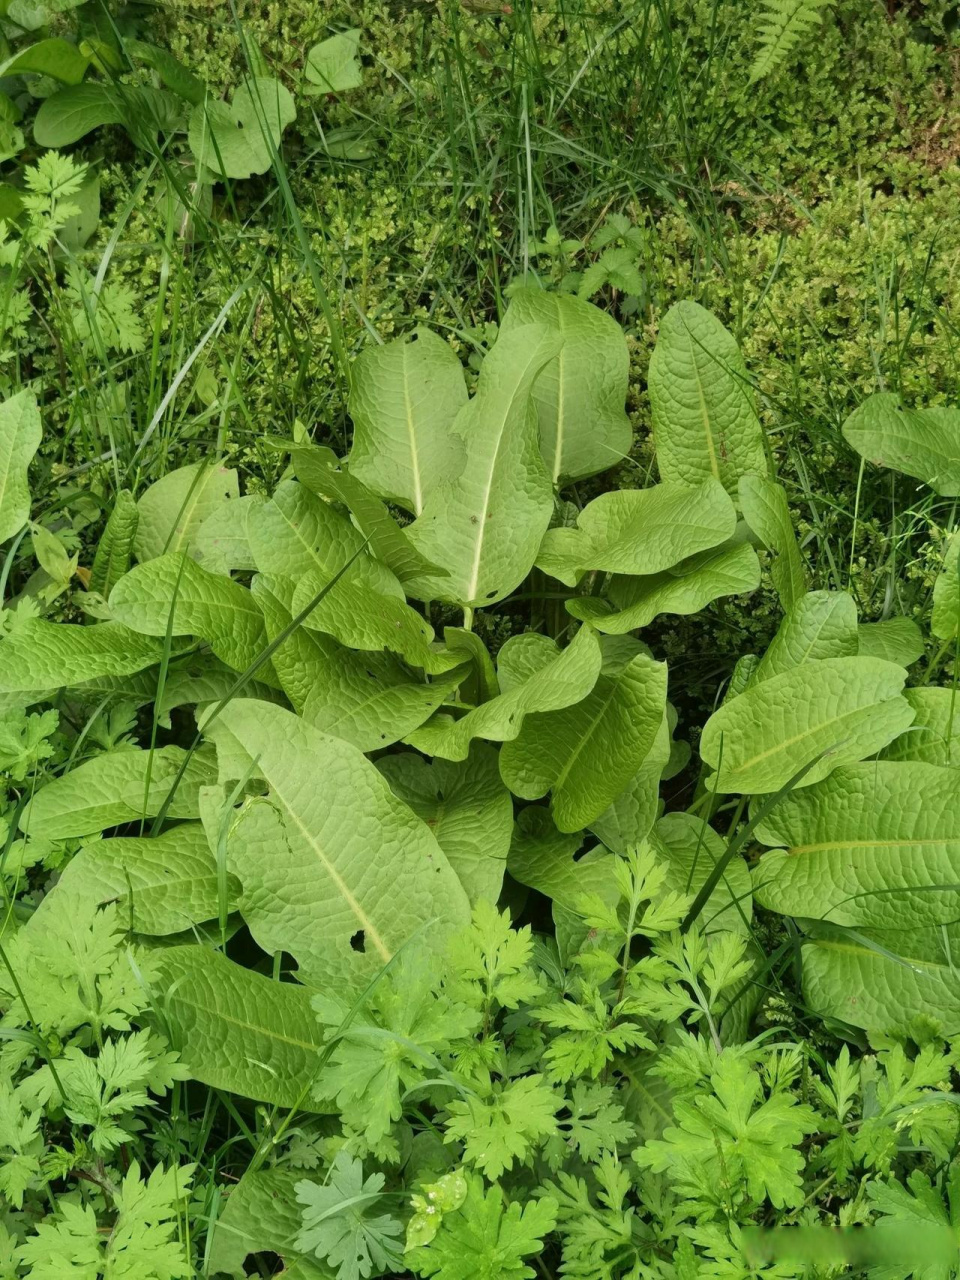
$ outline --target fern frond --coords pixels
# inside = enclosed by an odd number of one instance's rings
[[[833,4],[836,0],[762,0],[762,12],[759,18],[759,49],[750,70],[749,80],[752,84],[765,77],[785,60],[822,20],[821,11]]]

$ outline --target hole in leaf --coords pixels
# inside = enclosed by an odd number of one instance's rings
[[[365,953],[365,934],[363,930],[358,930],[350,939],[350,945],[353,950],[360,953]]]

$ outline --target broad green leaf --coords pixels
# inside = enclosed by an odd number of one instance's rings
[[[433,677],[427,682],[412,679],[391,655],[353,653],[325,636],[320,636],[328,647],[330,658],[308,697],[303,712],[304,719],[323,732],[345,740],[365,752],[378,750],[400,740],[419,727],[452,696],[468,672],[465,665]]]
[[[539,451],[537,413],[530,396],[536,379],[561,348],[562,339],[542,326],[522,326],[511,333],[509,342],[499,340],[483,362],[475,395],[460,411],[451,429],[464,443],[465,464],[457,479],[440,484],[427,495],[422,513],[408,531],[409,538],[427,559],[448,569],[449,578],[427,579],[416,586],[415,595],[469,607],[490,605],[510,594],[530,571],[553,510],[553,490]]]
[[[90,64],[89,59],[80,52],[77,45],[57,36],[40,40],[20,50],[0,63],[0,79],[21,75],[48,76],[64,84],[77,85],[83,78]]]
[[[655,850],[668,868],[666,888],[682,894],[696,894],[724,855],[726,844],[723,838],[698,816],[682,812],[672,812],[663,815],[656,824],[653,840]],[[706,902],[699,920],[700,927],[708,934],[720,929],[747,934],[752,916],[752,888],[750,871],[743,857],[738,855],[730,859],[721,879]]]
[[[752,683],[756,684],[811,661],[834,658],[855,656],[860,652],[856,605],[852,597],[844,592],[818,591],[802,596],[787,613],[753,675]]]
[[[373,653],[386,651],[400,655],[406,662],[431,674],[441,674],[461,664],[458,656],[434,645],[434,630],[421,615],[401,598],[381,594],[365,585],[356,583],[345,578],[336,583],[311,611],[302,624],[308,629],[332,636],[348,648]],[[297,583],[291,602],[291,613],[298,616],[330,582],[329,575],[313,570]]]
[[[78,685],[105,677],[125,676],[141,671],[159,661],[163,647],[157,640],[138,634],[117,622],[106,622],[88,626],[31,619],[0,642],[0,694],[20,694],[25,696]]]
[[[960,1034],[960,988],[957,983],[955,960],[930,961],[892,957],[852,939],[837,938],[805,941],[802,950],[804,1002],[811,1011],[823,1017],[831,1017],[880,1035],[894,1034],[908,1037],[915,1032],[917,1016],[939,1021],[944,1037]]]
[[[206,641],[217,656],[236,671],[243,672],[268,644],[262,614],[249,591],[223,575],[210,573],[184,553],[170,553],[138,565],[122,578],[111,593],[109,603],[112,616],[118,621],[143,634],[159,637],[191,635]]]
[[[657,817],[660,807],[659,790],[662,777],[670,758],[671,748],[671,709],[668,705],[651,748],[637,773],[606,810],[590,823],[590,829],[609,850],[622,855],[639,845],[648,835]]]
[[[238,497],[238,483],[236,471],[216,463],[196,463],[168,472],[145,491],[138,501],[139,520],[134,543],[134,553],[141,563],[168,553],[188,550],[199,529],[208,516],[222,504]]]
[[[279,681],[296,710],[322,731],[344,739],[365,752],[389,746],[422,724],[451,695],[469,672],[465,662],[428,682],[414,680],[407,669],[390,653],[357,652],[343,646],[330,635],[300,627],[284,639],[270,659]],[[252,592],[263,612],[269,639],[272,643],[291,626],[292,616],[262,578],[255,579]]]
[[[99,541],[91,570],[89,589],[106,598],[116,583],[130,568],[139,517],[138,509],[130,491],[125,489],[118,492],[113,508]]]
[[[184,105],[174,95],[146,85],[125,85],[119,87],[99,81],[89,81],[58,91],[43,101],[34,120],[34,139],[41,147],[60,148],[69,146],[104,125],[122,125],[137,145],[148,146],[155,141],[158,133],[171,131],[181,124]]]
[[[260,494],[250,494],[217,505],[198,527],[189,545],[189,554],[208,571],[227,575],[236,570],[247,571],[257,568],[247,534],[247,518],[252,509],[262,506],[265,500]]]
[[[24,390],[0,403],[0,543],[16,535],[29,519],[31,498],[27,475],[29,465],[41,443],[42,434],[40,416],[35,397],[31,392]]]
[[[302,625],[291,631],[272,653],[271,664],[281,687],[295,710],[301,714],[318,678],[326,665],[333,646],[337,643],[330,637],[306,630]],[[251,593],[262,611],[268,638],[271,644],[291,626],[292,615],[275,588],[276,584],[258,575],[251,584]]]
[[[700,746],[701,758],[719,774],[709,785],[720,792],[776,792],[805,766],[816,761],[798,785],[805,788],[825,777],[840,765],[849,764],[878,751],[902,732],[912,722],[914,711],[900,694],[907,674],[903,668],[879,659],[855,657],[829,658],[795,667],[758,684],[721,706],[704,725]]]
[[[298,1106],[302,1110],[313,1110],[310,1087],[317,1072],[321,1033],[311,1006],[311,993],[302,987],[264,978],[204,946],[173,947],[160,954],[163,982],[154,995],[164,1030],[194,1079],[209,1086],[282,1107]]]
[[[395,797],[375,766],[349,744],[319,732],[291,713],[258,701],[238,700],[223,708],[219,724],[255,764],[270,790],[267,798],[248,802],[232,825],[229,846],[232,867],[244,886],[241,910],[257,942],[267,951],[287,950],[297,959],[301,974],[317,985],[352,981],[376,973],[407,939],[422,929],[432,944],[470,916],[466,893],[429,828]]]
[[[642,490],[613,490],[594,499],[579,515],[576,528],[553,528],[545,534],[536,560],[539,568],[573,587],[586,570],[604,570],[612,573],[654,575],[677,565],[694,554],[718,546],[733,535],[737,521],[733,504],[718,481],[708,479],[696,487],[666,483]]]
[[[57,885],[57,893],[70,893],[98,904],[119,902],[120,919],[134,932],[150,935],[171,935],[218,916],[219,908],[217,862],[211,853],[204,830],[199,823],[183,823],[155,837],[120,837],[88,843],[66,866]],[[228,910],[234,909],[240,893],[240,882],[228,873],[226,880]]]
[[[721,482],[731,497],[736,496],[738,479],[749,472],[764,476],[768,470],[764,439],[742,355],[734,338],[715,316],[693,301],[682,301],[671,307],[661,320],[657,342],[651,359],[648,380],[658,465],[661,480],[695,484],[710,476]]]
[[[351,29],[337,34],[312,46],[307,54],[304,69],[305,76],[310,86],[306,91],[316,93],[336,93],[359,87],[362,83],[362,71],[358,57],[359,44],[361,33],[359,29]]]
[[[773,583],[784,609],[789,610],[807,590],[807,575],[793,530],[786,493],[781,485],[762,476],[746,475],[741,478],[738,489],[740,506],[747,524],[762,544],[773,556],[770,571]]]
[[[882,750],[881,758],[887,760],[918,761],[945,766],[960,766],[960,690],[952,688],[921,687],[905,689],[903,696],[915,712],[915,718],[907,730]]]
[[[218,703],[230,693],[237,683],[238,673],[209,654],[194,654],[169,667],[160,697],[155,701],[160,722],[169,728],[171,711],[178,707],[192,705],[198,713],[208,705]],[[252,679],[243,686],[243,697],[283,703],[283,695],[267,685]],[[155,677],[153,687],[155,692],[157,682]]]
[[[942,496],[960,496],[960,410],[943,407],[908,410],[894,393],[877,393],[868,397],[846,420],[842,428],[844,437],[854,450],[869,461],[924,481]]]
[[[600,631],[607,634],[621,634],[645,627],[661,614],[687,615],[696,613],[721,596],[742,594],[755,590],[761,581],[759,563],[753,548],[744,543],[734,543],[703,552],[674,569],[646,576],[614,575],[605,590],[610,602],[591,596],[577,597],[566,602],[567,611],[574,617],[591,623]]]
[[[507,864],[511,876],[520,883],[545,895],[561,907],[576,912],[585,895],[598,894],[611,904],[620,895],[612,872],[613,858],[606,854],[590,858],[576,858],[583,840],[582,833],[565,834],[558,831],[546,809],[538,806],[528,806],[520,812],[514,828]]]
[[[652,748],[665,714],[667,667],[640,652],[616,674],[601,674],[587,698],[567,708],[526,717],[518,735],[500,750],[500,774],[513,793],[526,799],[537,799],[551,791],[551,812],[559,831],[576,832],[600,816],[632,781]]]
[[[414,753],[402,753],[385,757],[376,763],[395,795],[406,804],[430,827],[473,905],[482,900],[496,902],[500,895],[513,823],[512,799],[501,781],[495,750],[482,743],[474,743],[466,760],[455,764],[438,758],[431,763]]]
[[[403,590],[392,572],[364,552],[364,535],[343,515],[303,485],[293,480],[282,482],[269,500],[248,510],[246,526],[247,538],[257,569],[272,579],[288,578],[296,585],[311,573],[317,582],[303,600],[306,605],[325,579],[329,579],[353,561],[343,582],[362,584],[385,596],[392,596],[402,603],[404,599]]]
[[[312,446],[295,448],[290,455],[295,473],[305,486],[329,500],[342,503],[348,507],[361,534],[368,539],[369,551],[405,584],[427,574],[444,575],[446,571],[426,560],[410,542],[404,529],[399,526],[383,502],[353,475],[341,467],[337,458],[329,449]]]
[[[421,514],[427,496],[440,483],[455,480],[463,468],[465,457],[464,441],[450,429],[468,399],[461,361],[445,341],[424,327],[408,337],[366,348],[354,364],[349,408],[354,425],[353,445],[346,464],[351,474],[381,498],[391,501],[417,516]]]
[[[509,685],[504,679],[504,665],[509,663],[511,653],[525,648],[526,636],[514,637],[500,651],[500,674],[501,694],[471,710],[458,721],[444,715],[436,716],[407,738],[410,745],[425,753],[456,761],[466,760],[474,737],[503,742],[513,740],[520,733],[526,714],[558,710],[576,704],[590,693],[600,673],[601,653],[596,633],[585,625],[577,633],[570,645],[561,651],[545,637],[536,637],[537,641],[544,640],[551,648],[527,677]]]
[[[39,789],[20,814],[20,830],[35,839],[59,839],[96,834],[107,828],[156,816],[165,802],[187,755],[180,747],[170,746],[149,751],[137,749],[121,750],[98,755]],[[212,757],[205,751],[192,754],[166,813],[169,818],[197,818],[199,788],[214,781],[215,773]]]
[[[524,632],[519,635],[511,637],[501,648],[498,655],[496,677],[500,692],[506,694],[530,679],[557,656],[557,643],[545,634],[537,632]]]
[[[269,169],[285,128],[297,117],[292,95],[278,80],[261,76],[247,81],[238,88],[230,104],[209,98],[194,107],[190,115],[188,129],[189,146],[197,163],[221,178],[240,179],[264,173]]]
[[[267,1253],[279,1255],[285,1261],[284,1276],[293,1280],[292,1266],[306,1267],[299,1280],[329,1280],[333,1273],[319,1263],[295,1256],[294,1242],[302,1226],[300,1208],[296,1201],[295,1184],[303,1179],[303,1170],[274,1167],[246,1173],[228,1195],[225,1206],[211,1230],[212,1240],[207,1260],[210,1277],[224,1273],[238,1280],[244,1280],[249,1275],[243,1265],[250,1254]]]
[[[858,628],[859,642],[859,653],[863,656],[872,656],[895,662],[904,667],[909,667],[921,657],[925,648],[922,634],[918,626],[908,618],[895,617],[876,623],[860,624]]]
[[[776,850],[763,856],[755,871],[756,898],[767,908],[784,914],[827,921],[863,932],[896,954],[918,959],[945,961],[944,946],[960,944],[960,807],[946,801],[960,793],[960,771],[920,762],[870,761],[841,768],[818,784],[785,797],[756,827],[757,839]]]
[[[559,332],[564,342],[556,358],[547,365],[535,383],[532,397],[538,413],[541,449],[549,475],[556,486],[581,479],[619,464],[629,452],[633,434],[624,407],[627,394],[629,355],[622,327],[606,312],[573,296],[534,288],[522,288],[513,293],[500,330],[500,339],[508,342],[513,331],[526,324],[542,324]]]
[[[950,640],[956,636],[960,627],[960,533],[954,533],[947,546],[941,569],[934,584],[931,630],[934,635],[943,640]]]
[[[756,900],[772,910],[800,917],[819,939],[803,949],[805,994],[815,1010],[876,1031],[904,1029],[919,1012],[944,1020],[946,1035],[960,1030],[960,1001],[957,997],[954,958],[960,939],[960,811],[945,799],[959,793],[960,771],[922,762],[871,761],[842,768],[817,785],[786,797],[756,828],[758,840],[778,848],[762,857],[755,874]]]

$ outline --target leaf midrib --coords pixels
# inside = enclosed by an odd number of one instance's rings
[[[535,348],[529,355],[521,373],[516,379],[514,390],[509,396],[495,432],[489,439],[492,445],[488,470],[483,484],[481,508],[477,516],[477,535],[474,556],[465,594],[465,603],[475,602],[480,574],[480,569],[491,500],[500,452],[507,425],[516,402],[519,389],[524,386],[527,370],[541,358],[541,342]],[[468,456],[465,465],[465,469],[471,464]],[[477,399],[469,403],[475,404]]]
[[[842,724],[849,719],[873,710],[897,699],[900,695],[896,694],[886,699],[881,699],[872,703],[859,705],[837,716],[821,721],[791,738],[780,741],[767,750],[746,760],[726,775],[727,779],[735,778],[756,765],[812,737],[820,732],[833,726]]]
[[[282,806],[284,816],[294,824],[308,847],[321,865],[362,928],[366,937],[373,945],[385,963],[391,959],[393,954],[385,943],[378,930],[340,873],[323,851],[318,841],[304,823],[286,798],[285,792],[272,775],[262,759],[260,767],[271,791]]]

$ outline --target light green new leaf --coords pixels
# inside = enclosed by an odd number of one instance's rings
[[[654,575],[677,565],[694,554],[715,547],[729,539],[737,526],[734,505],[718,482],[710,478],[697,486],[663,484],[642,490],[613,490],[594,499],[579,515],[576,528],[552,528],[545,535],[537,557],[537,567],[573,587],[586,570],[605,570],[612,573]]]
[[[660,809],[659,790],[661,780],[671,755],[671,733],[677,717],[668,704],[652,746],[637,773],[606,810],[590,823],[590,829],[609,850],[622,855],[639,844],[648,836]]]
[[[114,826],[156,816],[165,802],[187,754],[180,747],[169,746],[152,751],[136,749],[116,751],[96,756],[38,790],[22,811],[20,818],[20,830],[35,839],[58,839],[95,834]],[[211,757],[205,750],[192,754],[166,813],[169,818],[197,818],[199,788],[214,781],[216,771]]]
[[[489,605],[509,595],[530,571],[553,510],[553,490],[539,451],[537,413],[530,396],[538,375],[557,354],[563,341],[546,327],[526,325],[512,331],[509,341],[499,340],[482,364],[476,393],[458,414],[451,431],[463,441],[465,461],[458,479],[437,485],[426,497],[422,513],[407,533],[412,542],[427,559],[448,569],[449,578],[426,579],[411,590],[419,597],[441,600],[467,607]]]
[[[359,29],[352,29],[337,34],[312,46],[307,54],[304,69],[305,76],[310,86],[307,91],[315,93],[336,93],[359,87],[362,83],[362,72],[358,57],[359,44],[361,33]]]
[[[908,618],[895,617],[877,623],[861,624],[858,628],[860,655],[882,658],[908,668],[921,657],[925,648],[922,634],[918,626]]]
[[[776,792],[807,764],[816,761],[798,785],[807,788],[841,765],[857,761],[880,750],[912,722],[914,711],[900,694],[907,675],[903,668],[879,659],[855,657],[829,658],[795,667],[754,686],[720,707],[706,722],[699,745],[703,761],[720,774],[708,784],[720,792]]]
[[[662,816],[657,823],[652,841],[656,853],[668,869],[665,888],[681,894],[696,894],[725,853],[726,841],[697,815],[681,812],[671,812]],[[707,900],[699,919],[699,925],[707,934],[720,929],[744,934],[748,933],[753,910],[751,876],[746,861],[738,854],[727,865],[720,880]]]
[[[439,483],[454,481],[463,468],[465,457],[464,439],[451,433],[451,426],[468,399],[461,363],[449,345],[432,331],[422,327],[408,337],[366,349],[354,364],[349,407],[354,426],[354,440],[347,462],[349,472],[381,498],[391,501],[419,517],[427,497]]]
[[[461,696],[465,702],[474,705],[491,700],[500,693],[496,670],[486,646],[481,638],[474,632],[458,627],[444,627],[444,642],[448,650],[472,664],[472,669],[462,688]]]
[[[40,445],[42,437],[41,421],[35,396],[26,389],[0,403],[0,541],[5,541],[19,532],[29,518],[31,498],[27,475],[29,464]]]
[[[960,627],[960,533],[954,533],[947,546],[941,569],[934,584],[931,630],[935,636],[943,640],[949,640],[956,636]]]
[[[71,687],[106,677],[121,677],[141,671],[160,660],[163,647],[157,640],[143,636],[117,622],[106,622],[88,626],[31,619],[0,642],[0,694],[38,695],[64,687]]]
[[[550,478],[557,486],[589,476],[618,464],[629,452],[633,434],[624,407],[628,385],[629,355],[624,334],[619,324],[606,312],[573,296],[529,287],[514,291],[500,330],[500,340],[509,341],[513,331],[526,324],[544,325],[559,332],[564,342],[557,356],[544,369],[535,384],[532,397],[538,413],[541,449]]]
[[[309,1087],[317,1071],[321,1034],[311,1003],[311,993],[303,987],[272,981],[237,964],[209,948],[194,945],[171,948],[159,954],[163,982],[153,994],[163,1017],[162,1025],[193,1078],[209,1086],[282,1107],[313,1109]]]
[[[134,553],[140,562],[149,561],[164,554],[188,550],[203,522],[221,505],[238,497],[237,471],[215,463],[196,463],[169,472],[144,491],[137,504],[139,519],[134,542]]]
[[[358,750],[313,728],[291,713],[255,700],[237,700],[223,709],[219,724],[256,766],[270,789],[267,798],[249,802],[232,825],[229,842],[230,864],[245,888],[241,909],[253,935],[267,952],[287,950],[299,961],[301,974],[317,985],[350,982],[375,974],[407,939],[422,929],[430,942],[439,944],[449,929],[467,921],[470,905],[459,881],[429,828],[393,795],[385,779]]]
[[[898,396],[892,393],[877,393],[868,397],[845,421],[842,430],[847,442],[863,457],[876,464],[922,480],[943,496],[960,496],[960,410],[943,407],[908,409],[903,406]]]
[[[367,539],[370,553],[390,569],[402,583],[412,582],[425,575],[444,575],[446,571],[426,560],[410,542],[405,530],[399,526],[384,503],[353,475],[342,468],[332,450],[314,446],[301,446],[291,451],[291,461],[298,479],[311,490],[332,502],[338,502],[348,507],[361,534]]]
[[[575,832],[599,817],[634,778],[653,745],[665,714],[667,667],[640,652],[615,674],[602,674],[587,697],[568,708],[527,716],[517,737],[502,748],[500,755],[501,776],[513,793],[526,799],[537,799],[551,791],[551,812],[559,831]]]
[[[759,475],[745,475],[740,480],[738,489],[740,506],[745,520],[762,545],[773,555],[770,571],[773,583],[784,609],[789,610],[807,590],[806,572],[793,530],[786,493],[780,484]]]
[[[231,104],[209,99],[193,107],[188,124],[188,142],[197,164],[224,178],[240,179],[267,172],[285,129],[297,116],[292,94],[278,80],[257,76],[238,87]]]
[[[760,566],[753,548],[744,543],[732,543],[703,552],[675,569],[647,576],[613,575],[605,591],[612,603],[590,596],[577,597],[566,602],[567,611],[574,617],[591,623],[600,631],[607,634],[621,634],[645,627],[661,614],[689,615],[698,612],[718,597],[743,594],[755,590],[760,582]]]
[[[99,540],[90,576],[89,590],[97,593],[106,598],[116,583],[130,568],[139,517],[139,510],[130,491],[125,489],[118,492],[113,509]]]
[[[767,474],[764,440],[742,355],[734,338],[716,317],[693,301],[681,301],[670,308],[661,321],[657,342],[651,359],[648,380],[658,466],[662,480],[695,484],[710,476],[720,481],[731,497],[736,495],[738,479],[746,473]]]
[[[57,893],[70,893],[99,905],[118,901],[120,920],[134,932],[158,936],[174,934],[217,917],[219,908],[217,864],[200,823],[183,823],[155,837],[122,837],[96,841],[84,847],[66,866],[57,885]],[[228,873],[225,884],[228,910],[234,909],[240,893],[239,881]]]
[[[583,626],[569,646],[561,651],[545,636],[520,636],[511,638],[501,651],[499,673],[502,693],[472,710],[456,721],[445,715],[437,715],[405,740],[423,753],[458,761],[466,759],[474,737],[503,742],[513,740],[520,733],[526,714],[558,710],[579,702],[590,693],[600,673],[601,653],[598,639],[591,627]],[[524,678],[515,683],[505,681],[504,674],[510,663],[512,655],[535,647],[540,650],[538,659]]]
[[[753,675],[751,683],[756,684],[811,661],[858,655],[860,643],[855,601],[845,592],[817,591],[802,596],[787,613]]]
[[[217,505],[199,526],[189,545],[189,553],[208,571],[227,575],[236,570],[248,571],[257,567],[247,536],[247,519],[251,510],[264,505],[265,499],[260,494],[249,494]]]
[[[613,872],[614,858],[601,850],[599,856],[575,858],[583,841],[582,833],[565,834],[558,831],[546,809],[538,806],[529,806],[520,812],[514,828],[507,864],[511,876],[520,883],[545,895],[566,910],[576,912],[583,898],[596,893],[611,904],[619,898],[619,892]]]
[[[918,761],[945,766],[960,766],[960,691],[953,688],[921,687],[905,689],[903,695],[915,713],[915,719],[907,730],[882,750],[880,758],[888,760]]]
[[[376,765],[397,797],[407,804],[430,828],[458,876],[473,906],[481,900],[496,902],[500,894],[513,825],[513,805],[499,775],[496,751],[483,743],[474,743],[466,760],[455,764],[441,759],[429,762],[413,752],[383,757]]]
[[[236,671],[243,672],[266,647],[266,634],[262,614],[250,592],[225,576],[209,572],[184,553],[170,553],[138,565],[122,578],[111,593],[108,603],[113,617],[133,630],[156,637],[189,635],[205,640],[217,656]],[[268,673],[261,669],[261,679]]]

